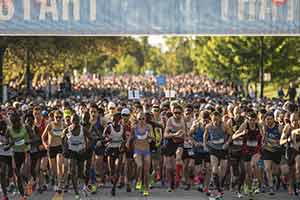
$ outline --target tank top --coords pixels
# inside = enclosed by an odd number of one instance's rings
[[[53,127],[51,131],[51,135],[54,137],[62,137],[63,133],[63,124],[62,122],[60,128],[55,127],[57,128],[55,128]]]
[[[92,126],[91,131],[91,136],[93,141],[103,140],[103,128],[101,124],[99,118],[96,123],[94,123],[96,124]]]
[[[29,150],[29,146],[25,143],[28,142],[28,135],[26,130],[23,126],[19,131],[19,132],[14,131],[16,130],[10,129],[9,128],[9,132],[12,138],[14,143],[12,148],[14,152],[25,152]]]
[[[185,129],[186,127],[186,126],[185,122],[183,118],[181,119],[180,123],[175,123],[173,116],[171,119],[170,117],[171,127],[170,132],[175,134],[177,132],[180,130],[182,130],[182,126],[183,124]],[[172,142],[170,143],[176,142],[174,143],[182,144],[184,141],[184,139],[178,138],[179,139],[175,138],[171,138],[173,139],[168,139],[168,141]]]
[[[4,149],[6,146],[7,144],[8,146],[9,142],[6,136],[0,135],[0,156],[12,156],[12,152],[11,149],[10,149],[6,151]]]
[[[149,130],[146,128],[147,129],[143,132],[141,132],[141,131],[137,126],[134,131],[136,139],[139,140],[146,140],[147,139],[149,134]]]
[[[264,149],[265,149],[272,152],[280,151],[281,149],[280,143],[281,133],[279,132],[279,128],[277,123],[273,128],[266,127],[266,134],[264,144]]]
[[[258,124],[255,124],[255,129],[251,129],[249,123],[247,123],[247,127],[248,133],[245,138],[245,140],[247,148],[252,149],[254,149],[261,144],[261,137],[262,139],[260,132],[260,128],[259,130]]]
[[[80,134],[76,136],[73,134],[72,133],[72,132],[69,128],[69,133],[66,135],[68,140],[67,139],[68,145],[68,149],[75,152],[79,152],[85,149],[86,146],[85,141],[84,129],[82,125],[80,125]]]
[[[225,143],[226,136],[225,131],[223,126],[222,125],[217,127],[213,127],[211,126],[208,130],[208,144],[211,148],[219,150],[222,150]]]
[[[123,141],[124,129],[122,125],[120,125],[120,130],[118,131],[115,130],[113,126],[113,125],[110,124],[109,126],[110,128],[110,132],[109,136],[110,142],[108,143],[108,147],[113,148],[120,148]]]
[[[38,127],[34,126],[32,129],[33,133],[33,136],[32,141],[34,141],[30,146],[30,151],[31,153],[35,153],[39,151],[39,146],[43,144],[42,143],[41,136],[39,135],[39,131]]]
[[[204,132],[204,128],[200,127],[199,126],[196,130],[194,136],[193,134],[193,139],[198,143],[204,144],[203,143],[203,138]],[[196,146],[198,147],[194,147],[194,152],[198,153],[202,153],[206,152],[202,146]]]

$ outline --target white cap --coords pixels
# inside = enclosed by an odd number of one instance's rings
[[[123,108],[121,112],[121,115],[129,115],[130,114],[130,110],[127,108]]]
[[[113,102],[109,102],[108,107],[109,108],[115,108],[116,106],[117,105]]]
[[[21,109],[23,112],[28,110],[28,108],[29,108],[27,104],[23,104],[21,108]]]

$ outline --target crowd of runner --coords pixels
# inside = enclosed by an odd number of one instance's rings
[[[101,188],[105,185],[111,186],[111,195],[116,196],[118,190],[125,188],[127,192],[140,191],[143,196],[149,196],[153,187],[166,187],[168,193],[177,190],[195,190],[221,198],[224,191],[230,190],[234,195],[240,198],[266,192],[273,196],[279,190],[287,191],[289,195],[297,195],[300,188],[300,130],[299,107],[293,101],[273,100],[265,99],[261,101],[239,98],[236,87],[205,78],[188,76],[169,79],[170,87],[175,88],[179,95],[173,99],[153,96],[141,97],[138,101],[115,97],[69,97],[62,99],[43,100],[27,97],[1,106],[0,135],[0,175],[3,200],[7,200],[10,193],[19,193],[23,200],[37,192],[53,191],[59,194],[69,192],[74,194],[76,199],[80,199],[82,195],[101,193]],[[124,80],[119,80],[119,88],[125,86]],[[111,87],[115,87],[116,80],[112,80]],[[135,81],[135,87],[144,86]]]

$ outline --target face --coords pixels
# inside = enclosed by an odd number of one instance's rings
[[[271,126],[274,122],[274,117],[270,116],[267,116],[265,119],[265,121],[267,126]]]
[[[186,109],[185,110],[185,116],[190,117],[192,114],[192,109],[188,108]]]
[[[91,108],[90,111],[90,115],[92,119],[96,119],[97,118],[99,114],[97,109],[95,108]]]
[[[173,112],[174,116],[176,119],[180,119],[182,116],[182,111],[179,109],[175,108]]]
[[[34,117],[38,119],[41,117],[41,108],[38,107],[34,109],[33,112]]]
[[[290,123],[291,121],[292,126],[298,126],[298,122],[299,118],[294,114],[292,114],[290,118]]]
[[[80,122],[78,117],[75,115],[74,114],[71,118],[71,123],[75,125],[79,125]]]
[[[140,113],[137,115],[137,119],[139,123],[145,124],[146,123],[146,119],[144,114]]]
[[[58,113],[55,113],[54,116],[54,121],[57,122],[61,122],[62,118],[62,114]]]
[[[251,124],[255,124],[257,120],[255,119],[257,118],[253,118],[249,117],[248,120],[249,123]]]

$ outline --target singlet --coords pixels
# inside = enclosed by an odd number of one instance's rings
[[[255,124],[255,128],[253,129],[251,129],[249,124],[247,121],[247,128],[246,128],[248,131],[247,135],[244,137],[245,141],[244,152],[247,153],[256,153],[260,151],[261,145],[262,136],[261,136],[259,127],[257,123]]]
[[[265,149],[272,152],[280,151],[281,149],[280,143],[281,133],[279,132],[279,128],[277,123],[273,128],[265,127],[266,129],[264,145],[264,149]]]
[[[98,118],[95,124],[95,125],[92,126],[91,131],[91,136],[93,141],[96,141],[103,140],[103,128],[100,122],[100,118],[99,120]]]
[[[200,127],[198,127],[195,131],[195,133],[193,135],[193,139],[198,143],[204,144],[203,143],[203,138],[204,132],[204,128]],[[194,152],[199,153],[204,153],[208,151],[205,151],[203,147],[194,147]]]
[[[208,130],[208,143],[209,147],[214,148],[212,149],[222,150],[225,143],[226,137],[225,131],[223,125],[216,127],[210,126]]]
[[[67,135],[66,135],[68,140],[67,141],[68,145],[68,149],[75,152],[79,152],[85,149],[86,145],[84,131],[84,129],[82,125],[80,125],[80,134],[76,136],[73,133],[72,135],[72,130],[69,129],[68,131],[69,131]]]
[[[111,141],[108,143],[107,147],[114,148],[120,148],[123,141],[124,131],[124,129],[122,125],[120,125],[120,130],[118,132],[114,129],[113,125],[110,124],[109,126],[110,128],[110,132],[109,136],[108,136]]]
[[[12,147],[13,151],[16,152],[24,152],[29,151],[29,146],[25,143],[28,142],[29,137],[27,132],[25,128],[23,126],[19,131],[19,132],[14,131],[16,130],[10,129],[9,128],[9,133],[11,137],[12,138],[14,143]]]
[[[32,133],[33,137],[33,138],[30,139],[34,142],[32,143],[31,143],[30,147],[30,151],[31,153],[35,153],[39,151],[39,146],[43,144],[42,143],[41,137],[38,132],[39,131],[38,127],[34,126],[32,129],[33,135]]]
[[[63,135],[63,126],[62,123],[60,128],[56,128],[52,127],[51,134],[53,137],[62,137]]]
[[[149,130],[147,128],[144,133],[142,132],[141,131],[137,126],[134,131],[136,139],[139,140],[146,140],[147,139],[149,134]]]
[[[182,125],[183,125],[185,129],[186,127],[186,125],[183,117],[179,123],[175,123],[174,120],[174,118],[172,117],[168,120],[170,120],[171,126],[172,127],[168,127],[171,133],[175,133],[174,134],[180,130],[182,130]],[[172,142],[176,141],[176,143],[183,143],[184,141],[184,139],[179,139],[181,138],[177,139],[173,138],[172,139],[168,139],[166,140],[170,143],[174,143]]]
[[[244,143],[244,141],[243,137],[239,137],[232,141],[230,148],[231,151],[234,152],[242,152]],[[234,119],[232,119],[232,124],[233,122],[232,127],[233,133],[234,133],[239,129],[243,122],[242,118],[240,118],[236,120]]]
[[[12,156],[12,152],[11,149],[10,149],[6,151],[4,149],[6,146],[7,144],[8,146],[9,142],[6,136],[0,135],[0,156]]]

